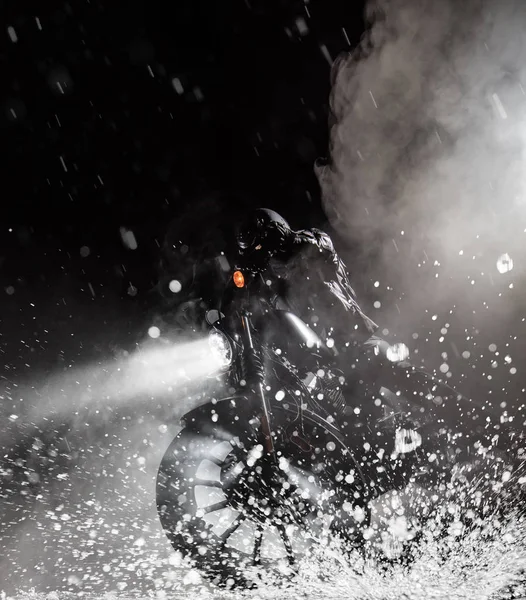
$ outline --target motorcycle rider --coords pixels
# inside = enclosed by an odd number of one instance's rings
[[[355,369],[357,361],[370,354],[370,348],[385,349],[390,345],[374,335],[379,326],[366,315],[360,306],[350,281],[348,270],[336,251],[329,235],[316,228],[294,231],[285,219],[274,210],[259,208],[252,212],[237,230],[236,240],[242,268],[261,275],[265,285],[275,291],[274,301],[277,308],[286,308],[303,319],[334,352],[337,356],[336,364],[348,376],[350,366]],[[341,392],[332,396],[336,404],[343,408]]]
[[[351,397],[378,397],[377,381],[389,382],[389,389],[394,393],[409,398],[416,393],[420,395],[429,393],[431,379],[422,377],[407,361],[406,347],[393,345],[376,335],[378,326],[361,308],[350,282],[348,270],[336,251],[329,235],[318,229],[293,230],[282,216],[270,209],[260,208],[252,212],[237,230],[236,240],[242,268],[261,275],[263,284],[276,291],[274,297],[276,307],[288,309],[304,320],[328,346],[335,349],[335,364],[345,377],[331,395],[331,400],[339,412],[350,413],[357,407],[345,406]]]
[[[335,341],[331,336],[335,335],[340,338],[345,325],[340,319],[345,314],[347,322],[352,322],[353,328],[352,335],[347,335],[346,343],[356,344],[365,341],[379,328],[360,308],[345,265],[336,252],[331,239],[326,233],[318,229],[313,229],[294,231],[283,217],[273,210],[261,208],[255,210],[245,221],[238,230],[236,238],[242,265],[251,272],[268,274],[267,284],[277,290],[276,296],[286,303],[290,309],[301,317],[313,328],[327,339]]]

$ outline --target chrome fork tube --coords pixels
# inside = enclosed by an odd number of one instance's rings
[[[262,430],[264,438],[264,448],[267,454],[271,454],[276,459],[273,439],[270,422],[270,407],[265,392],[261,375],[257,374],[254,381],[249,383],[253,384],[261,402],[262,413],[261,418]],[[247,359],[250,363],[250,369],[251,375],[254,371],[253,366],[253,358],[255,350],[251,330],[251,324],[248,313],[244,312],[241,317],[244,332],[245,342],[245,351]]]

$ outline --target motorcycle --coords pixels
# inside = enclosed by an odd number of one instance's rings
[[[400,349],[376,338],[369,342],[373,356],[384,347],[386,368],[359,379],[349,393],[342,373],[336,368],[335,351],[296,315],[261,293],[260,276],[236,269],[230,278],[221,308],[207,313],[209,347],[222,363],[225,394],[185,414],[182,429],[164,454],[157,477],[157,506],[161,524],[174,549],[190,560],[192,565],[217,586],[256,586],[262,573],[273,579],[291,576],[302,559],[314,546],[335,538],[347,549],[369,549],[389,560],[393,560],[376,531],[387,496],[413,486],[433,498],[425,510],[415,516],[397,556],[409,560],[423,527],[436,507],[459,498],[467,506],[466,496],[460,496],[455,482],[478,482],[490,463],[500,483],[499,493],[482,477],[489,494],[475,494],[470,519],[495,506],[495,496],[504,497],[502,486],[515,491],[522,486],[523,457],[520,448],[524,437],[507,423],[488,421],[483,408],[460,397],[453,389],[410,363]],[[419,385],[412,394],[397,389],[397,379],[404,382],[410,375]]]

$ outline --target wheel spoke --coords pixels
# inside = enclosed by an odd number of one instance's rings
[[[220,459],[217,457],[211,454],[207,455],[205,458],[214,464],[221,467],[222,466],[225,464],[226,460],[227,459]]]
[[[286,550],[289,563],[292,564],[295,562],[294,554],[291,543],[283,523],[281,523],[276,525]]]
[[[261,524],[258,524],[257,529],[255,536],[255,540],[253,552],[253,565],[256,566],[260,564],[261,558],[261,548],[263,536],[263,528]]]
[[[225,508],[229,506],[229,502],[225,499],[226,500],[221,501],[205,507],[202,507],[201,510],[206,514],[220,510]]]
[[[199,485],[201,486],[218,488],[222,489],[223,487],[222,482],[217,480],[206,480],[198,478],[196,480],[195,486]]]
[[[232,523],[220,536],[224,545],[227,541],[230,536],[235,532],[246,518],[247,517],[243,513],[239,513]]]

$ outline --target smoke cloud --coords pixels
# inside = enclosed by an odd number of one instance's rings
[[[438,258],[446,277],[464,269],[459,254],[470,253],[482,259],[478,275],[489,269],[498,277],[494,264],[504,252],[517,255],[523,246],[526,211],[526,3],[519,1],[457,0],[378,0],[367,5],[366,16],[371,25],[358,48],[335,64],[332,109],[335,123],[331,132],[331,166],[318,170],[327,216],[338,232],[359,245],[363,259],[378,273],[387,273],[405,289],[414,288],[415,264],[425,257]],[[459,289],[450,285],[441,287],[440,295],[458,294]]]

